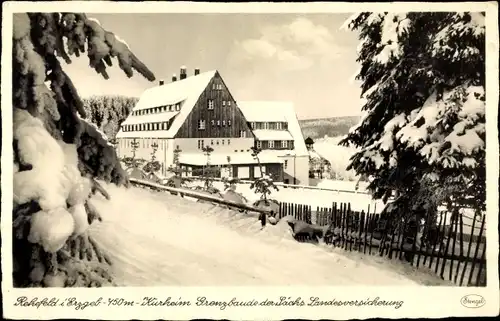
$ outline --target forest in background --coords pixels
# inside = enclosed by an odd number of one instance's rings
[[[92,96],[83,99],[84,108],[88,119],[93,123],[112,141],[114,140],[122,122],[124,122],[138,101],[139,98],[116,95],[104,95],[102,96]]]
[[[325,136],[332,137],[343,136],[348,134],[350,128],[358,124],[360,120],[360,116],[346,116],[342,117],[337,117],[314,119],[298,120],[301,127],[304,138],[310,137],[311,139],[324,138]]]

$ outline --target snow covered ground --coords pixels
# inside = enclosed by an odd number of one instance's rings
[[[103,184],[112,197],[110,201],[95,195],[92,201],[103,216],[103,222],[91,226],[90,233],[111,256],[114,262],[113,268],[119,285],[130,286],[204,285],[208,286],[239,285],[389,285],[448,284],[430,273],[415,270],[411,266],[367,256],[361,258],[327,246],[299,243],[293,240],[289,227],[283,219],[275,226],[267,226],[262,230],[258,220],[230,210],[204,203],[195,203],[167,193],[155,192],[133,187],[129,189]]]

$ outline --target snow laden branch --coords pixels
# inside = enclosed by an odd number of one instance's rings
[[[86,48],[91,67],[107,79],[105,63],[112,66],[112,57],[116,58],[121,69],[131,78],[133,69],[152,81],[154,76],[120,39],[102,28],[96,20],[87,18],[84,14],[64,13],[19,13],[14,15],[13,38],[13,143],[14,151],[13,204],[13,236],[14,286],[99,286],[113,284],[112,278],[108,272],[110,261],[87,232],[89,225],[100,220],[100,215],[92,204],[92,197],[97,191],[109,200],[109,195],[95,179],[100,179],[117,184],[128,184],[128,178],[121,166],[113,146],[102,131],[94,124],[87,120],[84,106],[71,80],[63,70],[59,58],[70,64],[70,56],[79,56]]]
[[[376,198],[386,198],[392,195],[408,194],[408,198],[416,198],[427,189],[439,196],[435,204],[452,203],[459,206],[470,206],[483,211],[485,207],[485,35],[484,15],[479,13],[360,13],[352,16],[344,26],[359,33],[360,41],[357,61],[362,65],[356,79],[362,80],[362,93],[364,117],[360,123],[353,128],[341,144],[352,144],[362,149],[352,157],[348,169],[354,169],[360,175],[372,176],[370,187]]]

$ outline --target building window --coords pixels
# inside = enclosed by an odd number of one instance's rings
[[[198,123],[198,129],[200,130],[204,130],[205,128],[205,120],[199,120]]]
[[[230,106],[231,106],[231,101],[227,101],[227,105]]]
[[[217,126],[220,126],[220,120],[217,120]]]
[[[223,126],[226,126],[226,121],[224,119],[222,122]]]
[[[222,101],[222,106],[226,106],[226,101]]]
[[[211,120],[211,125],[214,126],[215,124],[215,120]]]
[[[288,165],[288,160],[284,160],[284,168],[286,169]]]
[[[202,140],[198,140],[198,149],[201,149],[201,144]]]
[[[214,145],[214,140],[211,140],[211,145]]]
[[[267,130],[268,128],[269,130],[269,123],[265,122],[263,124],[263,129]]]
[[[223,146],[225,144],[225,140],[223,138],[221,142]]]
[[[282,124],[283,123],[279,122],[277,124],[277,130],[282,130]]]
[[[208,99],[208,108],[209,110],[213,110],[214,108],[214,102],[211,98],[209,101]]]
[[[213,90],[217,89],[217,85],[214,83],[212,87],[212,89],[215,89]]]
[[[218,90],[222,90],[222,84],[217,84],[217,88]]]
[[[216,145],[219,145],[219,140],[216,140]]]
[[[246,136],[246,132],[244,131],[240,131],[240,136],[241,138],[245,138]]]
[[[230,139],[227,140],[227,145],[230,145]]]
[[[288,147],[288,141],[284,140],[285,141],[281,141],[281,147],[285,149],[289,148]]]
[[[268,144],[270,149],[273,149],[274,147],[274,141],[269,141]]]
[[[168,109],[171,113],[173,110],[173,106],[172,105],[168,105]]]
[[[177,103],[175,106],[175,110],[178,111],[180,110],[180,103]]]
[[[259,150],[260,149],[262,148],[262,142],[260,141],[256,141],[256,146]]]
[[[228,126],[231,126],[231,120],[228,120]]]

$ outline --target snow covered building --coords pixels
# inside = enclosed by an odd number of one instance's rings
[[[260,176],[260,171],[256,160],[251,156],[251,146],[263,148],[258,158],[265,172],[272,175],[273,180],[299,184],[308,184],[308,155],[297,118],[292,104],[280,102],[236,102],[217,70],[200,73],[199,69],[195,69],[194,75],[188,76],[185,67],[181,67],[179,80],[174,74],[170,83],[160,81],[159,85],[148,89],[143,93],[129,116],[122,124],[117,136],[118,152],[121,157],[132,155],[132,142],[138,143],[136,158],[151,159],[152,144],[157,144],[158,148],[155,156],[162,166],[161,175],[167,175],[167,168],[174,163],[174,150],[179,148],[179,163],[188,176],[198,176],[208,161],[202,149],[208,145],[213,148],[210,158],[210,164],[220,167],[218,176],[237,177],[241,179],[253,179]]]

